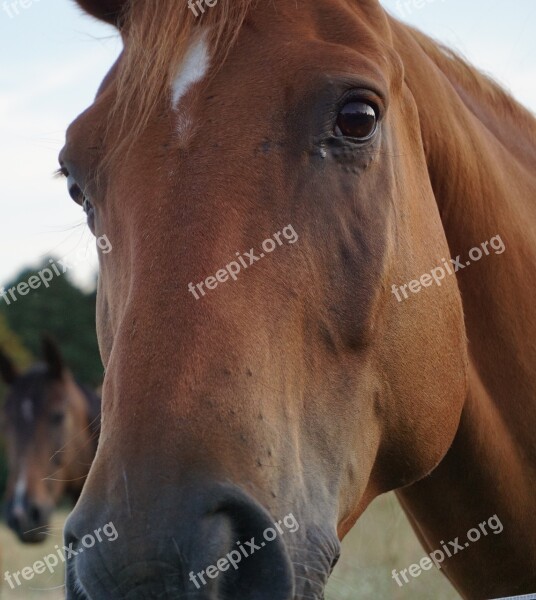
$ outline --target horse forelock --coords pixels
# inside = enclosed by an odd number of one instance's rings
[[[202,14],[195,15],[186,1],[178,4],[173,0],[160,0],[157,12],[151,2],[129,2],[124,11],[122,33],[124,49],[116,70],[113,85],[114,98],[106,129],[107,141],[103,162],[108,163],[130,148],[144,131],[160,106],[165,102],[171,107],[173,81],[185,58],[192,40],[202,32],[206,32],[208,49],[215,59],[213,66],[221,65],[237,36],[254,0],[219,0],[217,8],[208,9]]]

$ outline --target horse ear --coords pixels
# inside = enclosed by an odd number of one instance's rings
[[[64,366],[62,357],[58,346],[54,340],[48,335],[44,335],[42,339],[42,349],[44,358],[50,374],[54,379],[60,379],[64,372]]]
[[[17,369],[9,357],[0,348],[0,375],[3,381],[8,385],[10,385],[17,379],[18,375]]]
[[[121,27],[121,19],[123,11],[128,3],[128,0],[75,0],[78,5],[87,13],[101,20],[118,27]]]

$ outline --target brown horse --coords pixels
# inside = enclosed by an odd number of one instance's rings
[[[536,590],[536,400],[536,322],[533,297],[536,286],[536,124],[531,114],[497,86],[451,52],[388,15],[377,0],[237,0],[161,1],[77,0],[86,11],[119,27],[125,48],[103,83],[93,105],[70,126],[60,160],[72,198],[83,206],[95,235],[107,234],[115,250],[99,259],[98,335],[105,368],[102,440],[84,491],[66,526],[66,541],[77,548],[83,536],[102,523],[114,521],[120,538],[70,560],[67,579],[68,598],[103,599],[185,598],[259,600],[320,599],[339,552],[339,543],[374,498],[395,488],[425,549],[431,553],[495,516],[505,527],[500,535],[488,535],[446,558],[442,570],[464,597],[477,599]],[[259,544],[267,527],[291,512],[301,526],[291,537],[287,532],[229,568],[237,542]],[[297,233],[296,244],[279,244],[284,227]]]
[[[87,387],[78,384],[64,365],[59,350],[54,342],[46,338],[43,342],[44,364],[37,364],[24,374],[19,375],[8,357],[0,351],[0,374],[9,387],[5,405],[5,423],[9,470],[7,493],[7,523],[23,543],[35,543],[46,540],[47,528],[52,511],[63,496],[68,494],[74,501],[78,498],[96,451],[100,419],[100,398]]]

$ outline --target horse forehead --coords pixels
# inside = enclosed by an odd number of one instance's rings
[[[23,423],[32,423],[39,418],[45,404],[48,390],[46,381],[43,375],[40,371],[36,370],[21,377],[14,388],[13,392],[7,397],[6,408],[8,413],[18,420]]]

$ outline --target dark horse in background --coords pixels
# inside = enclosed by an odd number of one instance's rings
[[[119,539],[78,555],[67,564],[67,598],[90,600],[181,598],[201,600],[319,600],[339,553],[340,542],[376,496],[395,489],[423,545],[431,553],[497,514],[505,530],[467,546],[443,562],[442,571],[465,597],[477,600],[536,591],[536,313],[536,121],[532,115],[492,81],[439,44],[391,17],[376,0],[225,0],[189,3],[185,0],[77,0],[84,9],[119,28],[125,48],[101,86],[93,104],[70,126],[60,162],[72,198],[84,207],[92,232],[109,237],[114,251],[101,256],[96,319],[105,372],[101,442],[84,490],[65,527],[66,542],[80,549],[85,535],[110,520],[118,527]],[[263,530],[292,512],[301,526],[293,536],[281,536],[234,568],[213,567],[242,542],[261,543]],[[260,243],[291,223],[300,241],[260,260]],[[507,251],[464,266],[468,255],[500,234]],[[249,248],[255,264],[230,282],[221,268]],[[423,275],[452,259],[462,261],[460,270],[433,287]],[[424,289],[400,303],[391,286],[415,282]],[[196,301],[189,284],[201,281],[204,295]]]
[[[9,472],[6,502],[6,515],[8,524],[22,542],[31,543],[42,542],[46,537],[51,513],[63,496],[68,495],[74,502],[78,498],[96,452],[100,423],[100,397],[89,388],[78,383],[64,364],[58,346],[46,337],[43,341],[43,363],[36,364],[27,373],[19,374],[9,357],[0,350],[0,373],[5,383],[9,386],[4,409],[4,421],[7,446]]]

